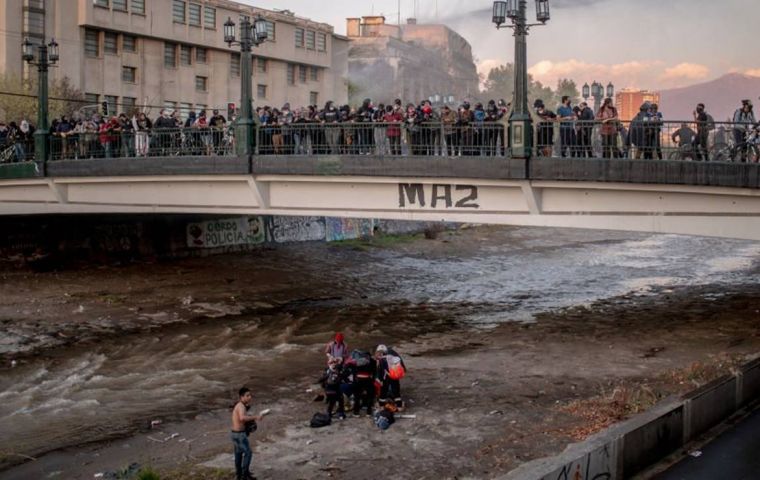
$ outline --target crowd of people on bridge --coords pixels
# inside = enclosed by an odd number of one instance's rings
[[[330,100],[321,109],[314,105],[294,109],[287,103],[280,108],[265,106],[256,108],[255,152],[260,155],[394,155],[509,156],[508,122],[512,105],[503,100],[471,104],[465,101],[456,108],[448,105],[435,106],[428,99],[415,104],[396,99],[392,103],[376,105],[366,98],[359,107],[339,106]],[[536,156],[663,159],[663,141],[668,148],[694,160],[707,160],[714,145],[743,145],[741,152],[744,160],[756,123],[751,100],[743,100],[732,121],[718,126],[703,104],[695,106],[693,121],[667,124],[657,104],[645,102],[631,122],[622,121],[611,98],[607,98],[596,113],[585,101],[574,107],[571,97],[564,96],[555,113],[539,98],[534,103]],[[53,120],[50,127],[52,159],[195,155],[225,155],[234,152],[234,118],[227,119],[218,110],[191,112],[182,120],[177,110],[163,109],[154,120],[141,111],[108,117],[100,114],[65,116]],[[19,122],[0,123],[0,162],[22,161],[33,156],[35,127],[26,119]]]

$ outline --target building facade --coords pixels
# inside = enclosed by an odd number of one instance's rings
[[[225,111],[229,103],[240,104],[240,47],[229,47],[223,40],[223,24],[231,17],[239,27],[241,16],[262,15],[268,22],[269,40],[253,50],[253,89],[254,105],[271,105],[279,108],[288,101],[292,107],[321,104],[328,100],[346,102],[348,94],[347,69],[348,39],[335,34],[332,26],[298,17],[287,11],[277,12],[260,9],[227,0],[1,0],[0,5],[0,73],[23,76],[31,74],[21,58],[21,43],[25,37],[36,43],[53,38],[61,45],[59,66],[50,70],[51,78],[68,77],[72,85],[84,93],[88,104],[98,105],[105,100],[114,106],[114,111],[127,111],[136,106],[156,114],[164,106],[185,113],[191,110],[220,108]]]
[[[654,104],[660,104],[660,93],[643,90],[624,89],[616,94],[615,102],[619,117],[623,121],[630,121],[639,113],[641,105],[647,102]]]
[[[390,102],[396,98],[415,103],[433,96],[452,97],[459,101],[477,96],[479,79],[476,66],[473,60],[471,46],[464,38],[444,25],[423,25],[410,18],[405,25],[389,25],[383,16],[347,18],[347,35],[350,41],[348,57],[348,68],[352,94],[356,98],[370,97],[377,102]]]

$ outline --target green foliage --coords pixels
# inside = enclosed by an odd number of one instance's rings
[[[0,75],[0,92],[4,92],[0,97],[0,119],[4,118],[7,122],[28,119],[32,124],[36,124],[38,100],[36,96],[38,92],[37,79],[37,74],[33,73],[28,80],[8,74]],[[49,120],[65,114],[69,115],[78,110],[84,104],[76,100],[83,100],[84,96],[78,89],[74,88],[68,77],[49,81],[49,98],[59,98],[67,100],[49,100]]]
[[[569,96],[573,104],[579,103],[580,99],[580,93],[575,82],[570,79],[563,78],[558,81],[556,92],[556,97],[558,104],[563,96]]]
[[[484,85],[484,90],[481,95],[484,99],[491,100],[505,99],[509,103],[512,98],[514,90],[514,64],[508,63],[491,69],[487,76]],[[555,94],[550,87],[544,86],[541,82],[534,80],[530,74],[528,77],[528,94],[530,107],[536,99],[541,99],[548,107],[553,109],[558,100]],[[574,82],[569,81],[574,86]]]
[[[160,476],[153,470],[149,467],[141,469],[136,478],[136,480],[160,480]]]

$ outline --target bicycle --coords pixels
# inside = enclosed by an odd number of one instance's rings
[[[760,160],[760,125],[755,125],[750,132],[747,133],[743,142],[733,145],[726,145],[719,148],[713,153],[713,161],[720,162],[727,162],[758,163]]]

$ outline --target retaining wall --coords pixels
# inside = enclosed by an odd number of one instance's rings
[[[700,388],[680,398],[668,399],[646,412],[597,434],[584,442],[571,445],[561,454],[555,457],[536,460],[523,465],[501,478],[505,480],[570,480],[577,479],[600,480],[622,480],[633,476],[656,463],[697,437],[724,421],[737,411],[760,398],[760,357],[742,366],[736,374],[719,378]]]

